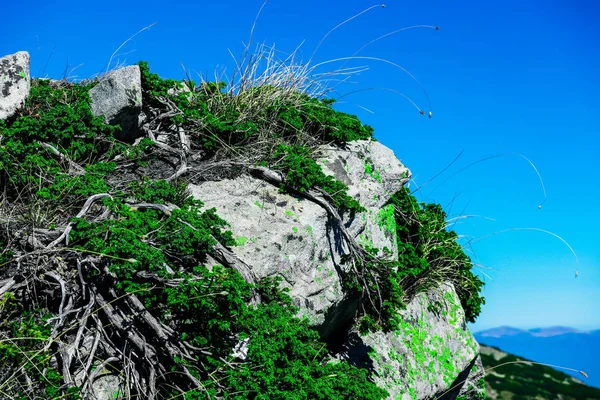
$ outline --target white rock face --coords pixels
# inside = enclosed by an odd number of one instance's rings
[[[101,81],[89,91],[90,96],[92,100],[91,107],[92,113],[96,116],[103,115],[106,123],[113,124],[119,124],[121,127],[121,133],[116,135],[116,139],[128,141],[135,139],[138,134],[138,129],[141,116],[142,103],[141,75],[139,66],[135,65],[122,68],[111,72]]]
[[[318,326],[321,334],[327,336],[354,317],[356,303],[344,297],[341,281],[341,273],[346,266],[340,264],[340,258],[347,251],[339,233],[332,228],[325,210],[311,201],[280,192],[278,187],[249,176],[242,176],[235,179],[189,185],[192,195],[205,203],[206,208],[216,208],[218,214],[230,223],[232,232],[237,236],[239,245],[231,249],[252,268],[258,278],[278,275],[283,278],[283,286],[288,287],[295,304],[300,308],[300,314],[308,317],[314,325]],[[396,251],[395,230],[391,231],[381,207],[402,185],[411,175],[389,149],[374,141],[358,141],[350,145],[347,150],[329,147],[322,148],[322,159],[325,173],[333,175],[349,186],[349,193],[360,200],[368,210],[351,217],[348,213],[344,217],[348,228],[356,237],[359,243],[368,243],[375,247]],[[365,154],[371,155],[370,168],[366,173],[363,158]],[[375,176],[369,171],[378,171]]]
[[[5,56],[0,59],[0,119],[5,119],[13,115],[29,95],[30,87],[30,57],[28,52],[22,51],[14,54]]]
[[[380,208],[388,201],[390,196],[398,191],[410,179],[411,173],[398,159],[392,150],[376,141],[366,140],[357,140],[349,143],[343,147],[322,146],[323,156],[319,160],[325,173],[334,176],[349,187],[348,193],[357,200],[365,207],[373,207]]]
[[[336,250],[327,233],[327,215],[324,209],[308,200],[296,198],[288,194],[280,193],[277,187],[248,176],[244,176],[231,180],[224,180],[216,182],[205,182],[199,185],[190,185],[191,194],[205,203],[206,208],[216,208],[219,216],[229,222],[238,242],[238,246],[232,248],[235,254],[250,265],[258,278],[278,275],[283,278],[282,286],[290,288],[293,301],[314,324],[321,325],[329,308],[339,305],[343,298],[339,275],[332,254]]]

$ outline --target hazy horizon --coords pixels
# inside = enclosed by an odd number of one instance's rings
[[[587,333],[600,330],[600,326],[591,327],[589,326],[583,326],[578,327],[574,326],[554,325],[542,326],[534,326],[528,327],[508,325],[499,325],[497,326],[492,326],[492,327],[475,330],[471,330],[473,334],[476,334],[494,329],[501,328],[512,328],[521,330],[526,331],[530,331],[534,329],[547,329],[560,327],[563,328],[569,328],[577,330],[583,333]]]

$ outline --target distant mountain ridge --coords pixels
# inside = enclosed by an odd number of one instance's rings
[[[600,330],[582,331],[573,328],[562,326],[558,326],[525,330],[508,326],[503,326],[474,333],[474,336],[478,342],[485,345],[497,347],[505,351],[530,360],[574,369],[586,372],[589,378],[584,378],[578,372],[561,369],[558,370],[582,380],[585,384],[600,388],[600,367],[598,361],[600,357]]]
[[[510,336],[520,334],[529,334],[533,336],[546,337],[561,335],[567,333],[577,333],[588,334],[594,332],[587,332],[564,326],[556,326],[545,328],[534,328],[527,330],[525,330],[508,326],[503,326],[486,330],[475,333],[482,337],[495,337]]]
[[[533,336],[547,337],[561,335],[567,333],[580,333],[585,334],[589,332],[580,331],[576,329],[567,327],[559,326],[544,328],[538,328],[530,329],[529,332],[531,332]]]

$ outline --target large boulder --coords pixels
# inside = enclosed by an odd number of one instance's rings
[[[278,187],[249,176],[243,175],[236,178],[190,184],[189,188],[193,196],[203,201],[207,208],[216,208],[219,215],[231,224],[231,229],[237,236],[238,244],[232,251],[250,266],[258,278],[278,275],[283,278],[283,286],[288,287],[295,304],[300,308],[300,314],[308,317],[324,337],[328,337],[354,316],[356,304],[352,299],[345,298],[340,281],[344,266],[339,260],[347,251],[339,234],[331,225],[326,211],[320,206],[308,200],[285,193],[281,193]],[[331,147],[322,147],[320,160],[326,164],[324,171],[343,181],[349,188],[349,193],[361,200],[368,210],[353,216],[345,215],[347,227],[359,242],[368,242],[375,247],[386,248],[392,252],[396,249],[394,233],[389,230],[389,209],[380,207],[400,188],[410,174],[389,149],[374,141],[358,141],[343,149]],[[375,155],[370,162],[380,174],[376,179],[365,167],[364,154]]]
[[[96,116],[104,116],[105,122],[112,125],[120,124],[121,131],[114,135],[118,140],[127,141],[132,141],[138,137],[140,124],[142,117],[142,99],[141,76],[139,65],[125,67],[108,73],[97,85],[88,91],[92,100],[91,105],[92,113]]]
[[[402,400],[431,399],[454,399],[461,394],[470,399],[476,399],[481,391],[479,379],[483,377],[483,369],[479,356],[479,346],[471,333],[467,328],[464,312],[454,288],[451,283],[445,283],[436,288],[418,294],[400,313],[402,317],[400,327],[397,331],[385,333],[380,332],[360,335],[356,332],[351,333],[348,340],[342,347],[339,358],[372,371],[375,382],[390,393],[390,398]]]
[[[0,121],[13,115],[29,95],[30,87],[30,57],[28,52],[22,51],[14,54],[5,56],[0,59]]]
[[[278,275],[283,278],[282,286],[290,288],[290,294],[301,311],[316,325],[323,324],[328,309],[341,303],[343,296],[340,280],[332,255],[336,250],[328,235],[328,220],[326,211],[315,203],[284,193],[280,193],[278,188],[265,182],[249,176],[241,176],[234,179],[204,182],[197,185],[192,184],[188,187],[193,196],[203,201],[207,208],[216,208],[218,215],[230,223],[232,232],[236,235],[238,246],[231,248],[237,256],[250,265],[258,278]]]

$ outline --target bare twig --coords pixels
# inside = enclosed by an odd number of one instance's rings
[[[78,218],[82,218],[89,210],[94,202],[98,200],[103,198],[108,197],[112,199],[112,195],[105,193],[96,194],[89,197],[84,204],[84,205],[80,211],[76,216]],[[61,236],[47,246],[46,245],[46,249],[50,249],[54,247],[58,244],[63,240],[65,240],[65,242],[68,246],[68,236],[73,226],[73,222],[70,222],[64,231]]]

